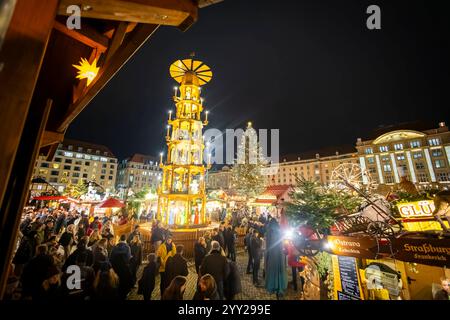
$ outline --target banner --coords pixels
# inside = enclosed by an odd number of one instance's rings
[[[396,259],[406,262],[411,262],[420,264],[437,266],[442,267],[450,267],[450,239],[435,239],[413,238],[401,238],[397,239],[392,239],[392,245],[394,254]]]
[[[325,244],[326,251],[332,254],[340,256],[346,256],[358,258],[374,259],[376,257],[377,249],[377,243],[376,239],[367,237],[355,237],[333,236],[328,236],[327,239],[326,246]]]

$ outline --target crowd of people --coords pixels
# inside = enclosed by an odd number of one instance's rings
[[[77,210],[68,211],[63,206],[55,210],[47,208],[27,210],[19,226],[19,233],[17,249],[13,258],[8,282],[7,299],[46,300],[62,299],[84,300],[125,299],[132,288],[135,287],[137,271],[142,262],[142,244],[138,225],[128,236],[122,234],[118,240],[114,233],[114,226],[112,220],[107,217],[90,216]],[[119,218],[115,223],[119,225],[124,224],[125,218]]]
[[[130,234],[115,237],[114,224],[108,217],[89,216],[83,212],[69,211],[61,207],[55,210],[46,208],[27,211],[20,224],[18,245],[12,263],[8,286],[7,298],[16,299],[48,300],[53,299],[97,300],[126,299],[133,288],[137,287],[137,294],[142,295],[145,300],[151,300],[159,276],[161,300],[183,299],[189,273],[188,262],[184,255],[184,245],[175,244],[171,233],[155,219],[151,231],[151,253],[143,258],[143,246],[139,225],[135,226]],[[283,261],[282,252],[286,253],[289,266],[292,267],[293,287],[297,290],[297,273],[304,267],[298,261],[296,251],[291,247],[283,247],[278,222],[269,215],[261,215],[257,218],[244,212],[234,211],[231,215],[223,216],[218,227],[203,234],[194,245],[194,261],[197,280],[197,289],[193,299],[204,300],[233,300],[236,295],[242,292],[241,277],[236,261],[237,227],[245,226],[246,232],[244,240],[245,250],[248,254],[247,273],[252,279],[255,286],[262,287],[262,278],[267,290],[281,295],[286,289],[286,266]],[[147,263],[143,267],[142,273],[137,272],[145,259]],[[124,223],[120,218],[115,224]],[[300,281],[301,289],[304,281]]]

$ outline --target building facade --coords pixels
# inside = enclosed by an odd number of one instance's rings
[[[216,190],[220,189],[223,190],[227,190],[231,189],[231,171],[230,167],[226,166],[223,166],[221,170],[213,171],[209,171],[206,176],[206,186],[207,190]]]
[[[116,185],[116,189],[120,191],[129,188],[134,192],[138,192],[146,188],[152,190],[156,190],[161,180],[161,171],[157,157],[139,154],[134,154],[133,156],[121,161],[118,167]]]
[[[440,123],[437,129],[433,129],[420,131],[412,130],[396,130],[387,132],[379,136],[373,140],[366,140],[358,139],[356,147],[358,151],[359,162],[362,169],[367,170],[370,174],[370,178],[374,184],[387,185],[393,185],[400,182],[403,176],[420,188],[445,188],[450,185],[450,133],[445,123]],[[363,183],[368,183],[367,179],[363,179]]]
[[[338,166],[342,164],[349,163],[358,164],[357,150],[353,147],[343,147],[319,150],[311,152],[281,157],[281,161],[278,165],[274,164],[271,168],[267,170],[267,186],[284,185],[295,185],[297,177],[309,180],[316,180],[324,184],[329,184],[333,170]]]
[[[117,167],[117,159],[111,151],[105,146],[69,139],[65,139],[58,147],[53,158],[49,161],[43,156],[39,156],[33,171],[33,179],[39,178],[43,179],[54,187],[62,193],[69,184],[75,185],[92,181],[101,186],[107,191],[113,191],[115,186]],[[45,190],[46,186],[40,183],[34,184],[33,182],[31,191],[38,192]]]

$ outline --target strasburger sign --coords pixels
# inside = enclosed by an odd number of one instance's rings
[[[395,254],[395,258],[407,262],[411,262],[428,265],[432,265],[442,267],[450,267],[450,240],[446,239],[425,239],[405,238],[393,239],[393,247]]]

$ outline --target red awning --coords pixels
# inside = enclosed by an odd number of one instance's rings
[[[41,196],[33,198],[33,200],[51,201],[68,200],[68,197],[62,196]]]
[[[121,208],[125,206],[122,202],[114,198],[110,198],[106,200],[98,205],[98,208]]]

